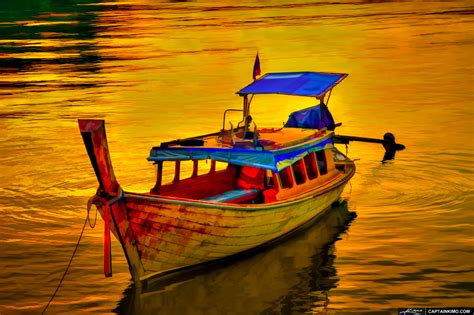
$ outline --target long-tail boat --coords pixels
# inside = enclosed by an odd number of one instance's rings
[[[235,109],[225,110],[223,128],[216,133],[166,142],[152,148],[148,160],[156,165],[157,172],[156,182],[149,192],[140,193],[123,191],[117,181],[112,167],[103,120],[79,120],[79,127],[92,165],[99,182],[99,188],[91,203],[95,203],[104,219],[105,230],[104,243],[104,271],[107,277],[111,275],[110,243],[110,230],[122,245],[134,281],[138,286],[151,277],[161,276],[214,262],[258,248],[286,236],[324,213],[340,196],[346,184],[355,173],[355,163],[334,147],[334,142],[345,143],[355,139],[345,136],[334,137],[335,125],[326,104],[333,88],[348,75],[343,73],[292,72],[290,73],[267,73],[236,93],[243,98],[242,121],[226,130],[226,113]],[[281,94],[314,97],[320,101],[318,105],[292,113],[284,127],[259,129],[250,115],[251,100],[255,94]],[[174,166],[174,179],[169,183],[162,183],[164,163]],[[193,171],[189,178],[182,178],[180,169],[182,161],[192,161]],[[209,162],[210,168],[207,173],[198,175],[199,163]],[[226,168],[216,170],[216,162],[227,163]]]

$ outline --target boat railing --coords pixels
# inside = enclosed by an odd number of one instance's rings
[[[241,109],[227,109],[224,111],[223,118],[222,131],[224,131],[225,130],[226,116],[228,112],[243,112],[243,110]],[[243,121],[244,120],[240,121],[243,122]]]

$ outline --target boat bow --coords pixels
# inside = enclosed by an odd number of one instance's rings
[[[96,195],[103,200],[104,208],[101,212],[104,219],[104,273],[107,278],[112,275],[111,263],[110,240],[110,228],[115,233],[121,244],[128,262],[130,271],[136,285],[140,285],[139,279],[145,273],[135,244],[135,238],[132,231],[128,217],[124,193],[117,181],[115,176],[110,157],[107,140],[104,120],[85,120],[79,119],[78,121],[81,134],[88,154],[95,173],[99,182],[99,188]]]

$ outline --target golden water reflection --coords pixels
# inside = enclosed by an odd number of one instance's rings
[[[381,164],[382,147],[356,143],[349,147],[349,156],[357,160],[357,173],[344,193],[349,209],[358,213],[348,237],[336,243],[337,257],[333,263],[340,281],[329,292],[330,308],[348,313],[352,307],[367,315],[367,310],[392,309],[409,305],[472,305],[472,208],[474,204],[472,174],[473,150],[472,130],[473,114],[473,6],[469,1],[432,2],[360,1],[336,2],[303,1],[225,2],[181,2],[131,1],[125,2],[61,1],[1,1],[0,6],[0,215],[0,289],[0,313],[39,311],[55,287],[82,225],[87,198],[94,193],[97,183],[78,132],[77,118],[106,118],[112,159],[119,182],[129,191],[148,191],[153,184],[153,167],[145,160],[151,147],[165,141],[213,132],[221,127],[223,110],[242,106],[236,91],[251,82],[253,59],[258,49],[263,72],[299,70],[345,72],[350,76],[334,89],[329,106],[336,121],[344,123],[338,133],[378,138],[390,130],[408,148],[389,163]],[[87,232],[71,271],[50,312],[108,312],[115,308],[130,277],[119,243],[113,242],[114,278],[102,279],[102,222],[92,231]],[[280,126],[292,111],[312,105],[316,100],[293,97],[255,96],[251,112],[259,127]],[[296,274],[275,271],[275,279],[291,278]],[[167,293],[180,299],[186,293],[178,288]],[[273,305],[270,297],[258,296],[263,306]],[[202,307],[222,303],[203,298]],[[312,278],[317,266],[303,275]]]

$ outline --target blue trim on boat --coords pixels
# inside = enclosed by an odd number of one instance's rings
[[[210,148],[202,147],[183,147],[179,146],[169,147],[153,147],[147,160],[150,161],[173,161],[196,160],[210,159],[222,162],[226,162],[238,165],[246,166],[250,166],[272,170],[278,172],[310,152],[319,151],[325,149],[328,145],[332,145],[332,133],[328,132],[325,136],[307,141],[290,147],[274,150],[258,150],[251,148],[220,148],[214,147]]]

